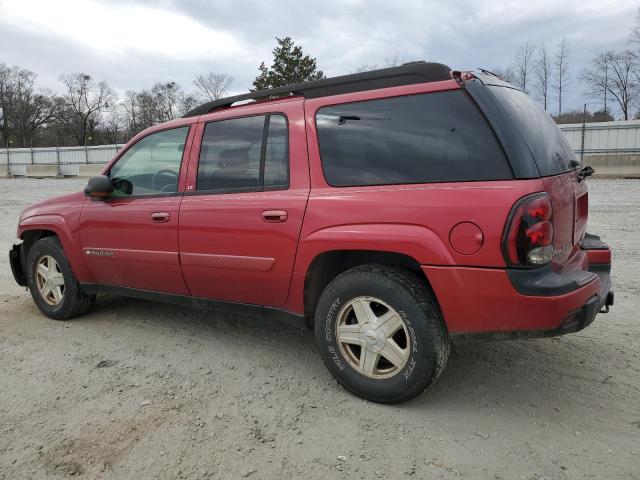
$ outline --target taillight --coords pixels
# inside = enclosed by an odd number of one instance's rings
[[[552,208],[549,196],[545,193],[536,193],[523,198],[512,209],[505,232],[503,243],[503,251],[508,264],[512,266],[529,267],[544,265],[551,262],[553,255],[553,241]]]

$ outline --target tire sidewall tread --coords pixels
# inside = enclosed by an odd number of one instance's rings
[[[86,312],[91,307],[92,297],[83,292],[76,279],[64,253],[63,247],[57,237],[49,236],[40,239],[34,243],[27,255],[27,276],[28,286],[36,306],[48,317],[57,320],[66,320]],[[56,306],[49,305],[42,297],[36,285],[35,272],[36,261],[44,255],[49,255],[55,259],[59,266],[65,282],[65,289],[62,302]]]
[[[372,264],[353,268],[341,274],[331,281],[321,296],[316,309],[314,329],[321,355],[326,366],[341,384],[352,393],[375,402],[386,403],[402,402],[414,397],[436,381],[444,369],[450,351],[450,341],[437,304],[433,295],[418,278],[409,272],[398,268]],[[370,296],[379,298],[393,307],[403,318],[411,339],[412,354],[401,372],[388,379],[371,379],[360,374],[344,360],[335,337],[335,326],[339,312],[345,303],[358,296]]]

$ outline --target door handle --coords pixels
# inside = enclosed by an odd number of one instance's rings
[[[150,215],[150,216],[153,222],[160,223],[164,223],[169,221],[170,219],[170,214],[167,212],[155,212]]]
[[[284,222],[288,219],[288,215],[287,211],[281,210],[268,210],[262,212],[262,216],[264,221],[272,223],[279,223]]]

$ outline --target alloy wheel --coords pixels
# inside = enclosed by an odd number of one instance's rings
[[[370,378],[379,379],[390,378],[401,372],[410,357],[411,347],[411,339],[406,325],[400,314],[394,309],[383,301],[374,297],[362,296],[353,299],[346,303],[339,312],[336,328],[336,339],[342,354],[351,367],[360,373]]]
[[[59,305],[63,301],[64,295],[64,278],[58,262],[51,255],[43,255],[38,260],[35,269],[36,283],[39,292],[44,301],[50,305],[55,306]]]

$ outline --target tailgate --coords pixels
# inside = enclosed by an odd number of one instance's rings
[[[554,254],[553,263],[557,266],[563,265],[575,254],[579,251],[579,246],[586,232],[588,216],[588,191],[585,181],[578,181],[578,172],[574,170],[562,174],[543,178],[543,185],[551,200],[553,212],[554,248]]]

